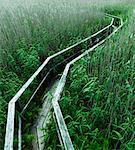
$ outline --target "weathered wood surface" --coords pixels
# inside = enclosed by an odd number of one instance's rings
[[[34,139],[32,143],[33,149],[34,150],[41,149],[39,150],[44,150],[45,145],[44,138],[45,134],[46,134],[44,130],[42,129],[45,129],[47,124],[50,120],[50,117],[52,117],[51,108],[52,110],[52,98],[53,96],[59,81],[60,80],[56,80],[52,85],[53,86],[49,87],[47,94],[46,93],[42,100],[43,101],[44,101],[41,111],[39,114],[37,119],[35,123],[32,128],[32,134],[35,136],[36,140]]]

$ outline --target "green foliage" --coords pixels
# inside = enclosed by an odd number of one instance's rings
[[[134,81],[135,75],[134,71],[135,65],[135,61],[134,57],[135,53],[134,48],[134,36],[131,37],[132,33],[131,28],[135,27],[133,21],[129,26],[124,28],[121,34],[116,35],[103,46],[99,48],[97,48],[96,52],[85,59],[83,59],[75,65],[70,73],[66,87],[63,93],[63,96],[61,101],[61,105],[64,115],[65,116],[69,116],[73,119],[65,119],[68,127],[71,138],[76,149],[79,149],[83,144],[83,149],[129,149],[133,150],[135,145],[134,136],[134,125],[135,121],[134,117],[134,113],[135,95],[134,97],[135,85]],[[89,66],[89,70],[85,69]],[[127,41],[127,44],[124,42]],[[85,144],[83,143],[85,140]]]
[[[47,150],[61,149],[61,146],[58,140],[58,137],[57,132],[55,126],[55,122],[54,122],[52,114],[51,115],[51,119],[50,120],[51,124],[49,123],[47,123],[46,127],[41,130],[43,130],[45,134],[44,139],[46,142],[45,147],[43,147]],[[52,132],[49,132],[50,131]]]
[[[25,41],[24,40],[22,45],[21,43],[20,49],[17,50],[16,54],[13,56],[9,54],[7,55],[8,63],[8,67],[2,68],[1,67],[0,74],[0,113],[0,139],[3,139],[3,136],[5,132],[5,126],[7,114],[6,113],[8,103],[11,99],[21,87],[24,83],[30,76],[31,74],[35,72],[40,63],[38,54],[35,47],[33,46],[31,46],[28,50],[25,43]],[[29,97],[31,95],[32,89],[36,86],[36,82],[34,82],[32,88],[26,91],[22,98],[21,97],[22,102],[25,102],[25,99]],[[0,144],[3,145],[3,144],[4,143]]]
[[[104,18],[104,15],[99,11],[103,10],[96,7],[93,8],[84,3],[67,3],[65,8],[65,4],[57,1],[56,3],[51,2],[47,3],[43,2],[37,5],[30,4],[27,7],[23,6],[14,5],[10,8],[5,5],[1,4],[0,9],[2,8],[0,22],[0,146],[3,145],[6,119],[6,113],[8,102],[31,75],[45,59],[48,56],[54,54],[54,53],[75,43],[97,31],[110,23],[109,19]],[[123,97],[127,97],[129,108],[131,108],[130,99],[133,99],[133,93],[134,89],[129,78],[129,70],[132,71],[131,66],[134,67],[131,60],[130,60],[132,52],[127,51],[126,55],[129,57],[124,57],[122,61],[121,51],[117,53],[117,57],[121,59],[117,61],[122,62],[126,60],[126,67],[123,74],[124,63],[118,63],[119,69],[121,66],[120,73],[113,73],[109,77],[110,69],[114,61],[111,57],[110,60],[106,60],[106,63],[111,62],[108,72],[104,72],[106,64],[101,67],[99,57],[94,56],[92,60],[93,74],[95,71],[96,76],[89,77],[86,73],[85,62],[82,61],[78,66],[71,71],[71,78],[69,78],[69,87],[73,91],[68,91],[68,87],[64,92],[64,96],[62,104],[61,104],[65,111],[65,121],[70,122],[68,125],[73,140],[76,133],[77,132],[81,134],[75,139],[81,149],[87,148],[90,149],[101,149],[101,143],[103,149],[108,149],[110,142],[108,137],[104,137],[105,131],[101,131],[101,126],[98,126],[99,122],[105,124],[106,122],[105,118],[109,118],[108,108],[110,104],[114,107],[111,111],[112,113],[116,107],[118,112],[119,108],[114,105],[113,101],[116,97],[118,99],[117,106],[126,104],[119,100],[119,94]],[[129,111],[127,110],[126,115],[128,112],[130,117],[124,122],[122,127],[119,127],[120,131],[117,131],[116,124],[113,124],[115,127],[112,132],[108,131],[112,137],[112,144],[116,141],[120,141],[124,142],[124,139],[128,133],[132,131],[133,126],[129,124],[133,122]],[[51,135],[46,135],[45,139],[49,145],[48,149],[59,148],[58,140],[54,140],[54,133],[57,139],[55,127],[53,126],[49,128],[53,131]],[[117,8],[104,7],[103,11],[118,15],[125,14],[128,8]],[[37,81],[35,81],[30,89],[27,90],[21,99],[22,105],[25,101],[31,95],[32,91],[37,85]],[[33,107],[34,109],[27,113],[27,117],[31,117],[30,122],[34,120],[39,110],[34,102]],[[23,138],[27,142],[33,140],[33,135],[29,134],[30,124],[27,122],[25,127],[26,133]],[[135,141],[131,140],[121,146],[131,149]],[[100,101],[105,98],[107,100],[107,104],[105,106],[106,110],[100,107]],[[114,90],[110,89],[114,86],[114,82],[117,82],[119,93],[114,93]],[[119,86],[119,82],[124,80],[122,79],[127,79],[122,89]],[[96,101],[97,103],[94,108],[90,106]],[[132,42],[129,41],[128,45],[130,45],[129,50],[132,46]],[[71,112],[75,109],[76,116]],[[110,47],[115,47],[113,42]],[[107,54],[109,59],[111,52]],[[127,130],[124,134],[123,128]],[[67,109],[68,104],[72,105]],[[120,111],[122,114],[122,110],[125,108],[121,108]],[[92,120],[94,125],[90,125]],[[91,141],[91,145],[88,145],[89,141]],[[97,124],[96,128],[92,127]],[[100,75],[101,71],[104,75]],[[78,109],[74,108],[78,105]],[[121,49],[124,47],[121,44]],[[98,55],[100,57],[100,51]],[[105,81],[102,79],[108,79]],[[79,90],[80,94],[77,94]],[[87,111],[91,109],[91,112]],[[116,76],[119,80],[117,81]],[[53,142],[52,146],[50,143]],[[105,54],[103,56],[104,59]]]
[[[40,64],[44,61],[46,57],[55,53],[75,43],[97,31],[110,23],[110,19],[104,18],[104,15],[99,15],[98,11],[93,15],[93,8],[86,7],[84,13],[82,13],[83,7],[78,5],[74,5],[74,8],[78,10],[77,15],[75,10],[70,7],[66,6],[66,9],[60,2],[60,6],[54,7],[56,9],[49,9],[50,4],[46,4],[44,8],[43,5],[37,5],[29,8],[29,12],[24,6],[19,7],[13,6],[8,10],[4,5],[2,9],[2,13],[0,20],[0,27],[1,31],[0,38],[0,73],[0,113],[1,111],[0,118],[0,140],[4,136],[6,119],[6,114],[8,103],[15,94],[20,88],[36,70]],[[22,106],[26,102],[32,93],[38,82],[37,79],[23,95],[20,100]],[[32,119],[28,121],[33,121],[36,117],[40,109],[36,107],[37,103],[33,103],[33,107],[36,106],[30,112],[26,113],[27,117]],[[26,132],[29,133],[29,129],[25,128]],[[71,12],[67,9],[71,8]],[[32,136],[28,136],[28,138]],[[23,139],[26,140],[26,138]]]
[[[67,82],[61,98],[60,104],[69,132],[72,141],[74,146],[77,150],[81,149],[85,149],[87,150],[92,149],[105,150],[120,149],[124,149],[133,150],[135,147],[135,125],[134,127],[135,121],[134,115],[135,113],[134,109],[135,101],[135,81],[134,83],[135,75],[135,53],[134,46],[135,48],[134,37],[134,17],[129,19],[131,19],[130,24],[125,26],[121,32],[115,35],[109,40],[104,45],[97,48],[95,52],[77,62],[71,70],[67,80]],[[50,143],[51,146],[55,143]]]

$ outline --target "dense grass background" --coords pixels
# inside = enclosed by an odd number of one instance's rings
[[[97,48],[96,52],[83,59],[74,66],[67,80],[67,84],[63,93],[63,96],[61,100],[61,106],[69,131],[72,140],[76,149],[96,149],[124,149],[133,150],[135,147],[135,109],[134,111],[135,103],[135,46],[134,42],[135,36],[135,23],[134,21],[135,17],[132,17],[132,22],[130,19],[130,23],[124,27],[122,31],[111,38],[103,47]]]
[[[46,58],[48,56],[67,47],[80,40],[94,33],[108,24],[110,20],[105,19],[103,14],[98,7],[93,7],[88,5],[89,2],[77,1],[47,1],[39,0],[41,1],[32,0],[28,2],[27,0],[23,1],[23,3],[20,1],[7,1],[0,0],[0,64],[0,146],[2,146],[4,137],[5,129],[5,124],[7,116],[7,105],[10,100],[25,82],[35,71],[38,67]],[[30,90],[26,93],[24,98],[32,94]]]
[[[19,89],[37,68],[45,59],[47,56],[52,54],[88,36],[102,28],[108,24],[108,20],[104,19],[103,13],[106,8],[108,10],[112,7],[109,2],[105,0],[101,1],[86,0],[68,1],[47,1],[39,0],[41,1],[33,0],[29,1],[27,0],[23,1],[0,0],[0,60],[0,146],[3,146],[3,144],[5,129],[6,115],[7,105],[9,101]],[[117,5],[122,2],[116,1],[111,2]],[[30,90],[26,95],[26,97],[31,94]],[[112,8],[111,14],[115,12]],[[126,1],[122,1],[123,4]],[[122,6],[120,10],[123,10]],[[125,9],[125,15],[127,10]],[[115,9],[118,10],[119,8]]]
[[[85,149],[112,150],[112,149],[133,150],[135,147],[135,109],[134,111],[135,103],[135,48],[134,40],[135,38],[135,16],[133,10],[131,6],[127,5],[126,8],[125,6],[112,8],[111,6],[105,8],[107,12],[114,12],[115,15],[122,16],[127,23],[120,32],[115,35],[102,46],[98,47],[95,52],[78,61],[70,71],[62,97],[60,103],[61,108],[74,146],[76,150]],[[55,123],[52,124],[47,127],[49,134],[45,136],[45,140],[49,146],[48,145],[48,149],[54,149],[52,148],[58,149],[60,144],[58,140],[53,140],[57,138],[57,133],[55,127]]]

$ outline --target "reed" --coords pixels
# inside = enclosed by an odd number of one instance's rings
[[[88,149],[86,150],[103,149],[107,150],[110,149],[124,149],[133,150],[135,145],[135,120],[134,116],[135,96],[135,81],[134,83],[135,75],[135,70],[134,72],[135,65],[134,34],[135,30],[134,13],[132,6],[127,5],[130,7],[120,8],[111,6],[105,8],[110,13],[114,8],[115,15],[121,16],[128,21],[121,31],[115,35],[103,45],[97,48],[95,52],[90,54],[83,58],[74,65],[69,74],[67,80],[60,102],[61,109],[66,123],[69,131],[69,133],[75,149]],[[52,120],[52,122],[45,130],[49,132],[45,137],[45,141],[47,146],[49,146],[45,148],[53,149],[54,146],[56,150],[59,149],[60,145],[59,141],[54,139],[58,139],[55,124]],[[126,9],[126,18],[124,15]]]

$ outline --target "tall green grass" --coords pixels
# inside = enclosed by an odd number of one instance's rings
[[[104,6],[109,5],[111,9],[111,7],[109,3],[104,0],[100,2],[95,2],[91,0],[89,1],[85,0],[85,1],[80,0],[76,1],[50,1],[46,0],[46,1],[41,0],[37,2],[36,0],[32,0],[28,2],[27,0],[22,3],[18,1],[8,1],[8,3],[1,0],[0,13],[0,57],[1,57],[0,61],[0,65],[4,66],[4,67],[9,65],[9,61],[16,61],[15,56],[17,52],[17,48],[18,50],[22,44],[21,41],[25,44],[25,48],[29,49],[34,46],[40,57],[41,61],[43,61],[45,56],[49,55],[52,51],[56,51],[66,47],[66,46],[70,45],[78,40],[78,38],[87,37],[91,32],[96,31],[96,26],[97,22],[92,18],[98,17],[98,21],[102,20],[103,15],[101,12],[101,8],[104,8]],[[94,22],[95,26],[89,28],[88,24],[93,24]],[[101,4],[101,7],[97,6]],[[116,4],[120,3],[118,1]],[[75,41],[75,36],[77,38]]]
[[[90,2],[78,1],[44,1],[42,0],[38,1],[34,0],[28,1],[26,0],[22,2],[20,1],[8,1],[0,0],[0,64],[0,146],[3,146],[3,142],[5,131],[5,126],[7,115],[7,106],[9,101],[15,94],[19,89],[31,75],[46,58],[48,56],[67,47],[68,46],[94,33],[108,24],[111,20],[104,19],[104,15],[98,7],[93,7]],[[26,98],[31,94],[31,90],[26,93]]]
[[[121,31],[115,35],[102,46],[98,47],[95,52],[82,59],[74,65],[69,74],[60,102],[61,109],[71,137],[74,147],[78,150],[82,149],[87,150],[102,149],[106,150],[110,149],[110,150],[114,149],[131,150],[135,149],[135,113],[134,109],[135,105],[135,50],[135,45],[134,41],[135,37],[135,23],[132,8],[131,5],[128,9],[123,7],[123,9],[116,7],[114,9],[115,15],[124,16],[124,19],[128,21]],[[48,125],[48,129],[49,133],[45,137],[45,141],[49,146],[49,150],[54,148],[59,149],[59,142],[55,139],[57,134],[55,126],[55,123]],[[108,6],[106,9],[109,12]],[[113,9],[109,10],[112,12]],[[126,16],[125,18],[124,13]]]
[[[19,49],[22,44],[21,41],[25,42],[25,48],[30,49],[34,45],[41,58],[39,58],[43,61],[47,55],[53,51],[57,51],[77,41],[73,38],[77,37],[88,36],[89,34],[88,30],[95,31],[97,27],[89,28],[87,24],[92,23],[96,24],[95,20],[93,20],[94,17],[98,17],[100,23],[100,17],[104,16],[96,9],[91,8],[86,5],[82,5],[78,3],[64,2],[60,1],[48,2],[39,1],[41,2],[35,2],[34,4],[30,2],[30,5],[14,6],[2,9],[0,21],[0,27],[1,31],[0,38],[0,46],[1,57],[0,61],[2,66],[8,65],[9,59],[7,55],[14,57],[16,55],[17,49]]]
[[[104,19],[103,11],[103,6],[108,5],[108,3],[104,0],[100,2],[96,1],[81,0],[75,1],[65,1],[33,0],[30,1],[26,0],[22,1],[18,1],[0,0],[0,149],[3,145],[3,142],[5,130],[5,126],[7,114],[7,105],[9,101],[15,94],[18,90],[45,59],[48,56],[88,36],[102,28],[109,23],[109,20]],[[29,91],[26,97],[30,95],[31,91]],[[119,2],[114,1],[117,5]],[[99,5],[102,5],[102,10]]]
[[[135,113],[134,109],[135,103],[135,49],[134,38],[135,40],[135,28],[134,16],[129,24],[119,33],[118,33],[112,38],[103,46],[99,48],[97,48],[96,52],[83,59],[74,66],[67,80],[67,84],[63,93],[63,96],[60,103],[62,108],[69,131],[72,140],[75,148],[76,149],[124,149],[133,150],[135,147]]]

